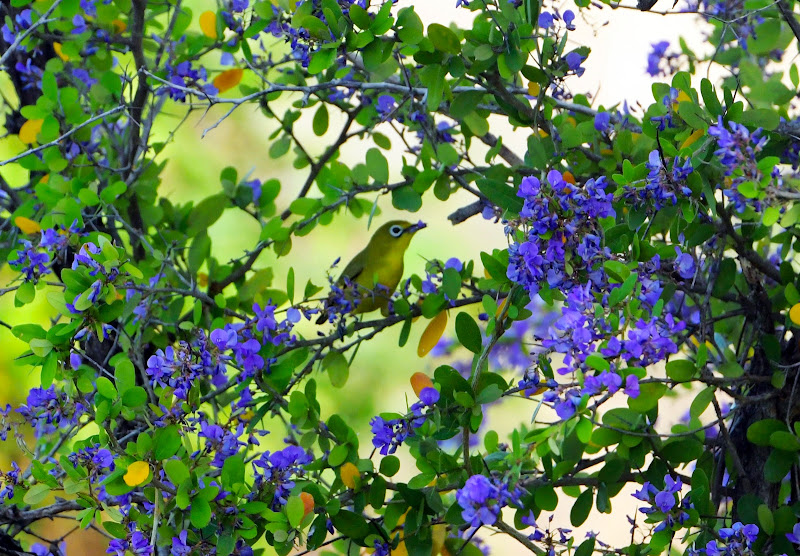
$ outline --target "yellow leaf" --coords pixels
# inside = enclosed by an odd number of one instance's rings
[[[397,548],[393,549],[390,554],[392,556],[408,556],[408,552],[406,548],[405,543],[406,542],[402,541],[398,544]]]
[[[41,177],[39,184],[40,183],[45,184],[47,184],[48,183],[50,178],[50,174],[48,173]]]
[[[126,30],[127,26],[125,22],[119,19],[114,19],[111,23],[116,33],[120,34],[124,32]]]
[[[693,132],[683,143],[679,149],[683,149],[690,146],[695,143],[698,139],[704,135],[705,131],[702,129],[698,129]]]
[[[529,82],[528,89],[528,94],[532,96],[538,96],[540,92],[541,88],[538,82]]]
[[[203,34],[212,39],[216,39],[217,37],[216,25],[217,17],[215,13],[211,11],[207,11],[200,14],[199,20],[200,26]]]
[[[498,307],[495,314],[495,319],[498,319],[504,310],[506,305],[507,305],[509,298],[510,297],[505,297],[501,303]]]
[[[795,325],[800,325],[800,302],[791,307],[789,314],[790,318]]]
[[[209,277],[208,274],[200,272],[199,274],[198,272],[198,284],[203,287],[207,286]]]
[[[62,43],[58,42],[53,42],[53,49],[59,58],[63,61],[68,62],[70,58],[65,54],[63,52],[62,47]]]
[[[37,137],[42,128],[44,119],[27,120],[21,127],[19,133],[19,137],[20,141],[26,144],[33,144],[37,139]]]
[[[540,128],[537,130],[540,137],[544,138],[549,136],[549,133],[543,129]]]
[[[690,96],[684,91],[680,91],[677,97],[675,102],[678,103],[685,101],[691,102],[692,100]]]
[[[421,372],[415,372],[411,377],[410,382],[415,393],[418,397],[423,389],[428,387],[433,388],[434,386],[432,380],[425,374]]]
[[[16,225],[23,233],[28,234],[34,234],[40,232],[41,228],[40,224],[28,218],[21,216],[17,216],[14,221]]]
[[[447,524],[439,524],[431,526],[432,544],[431,556],[438,556],[443,548],[447,534]]]
[[[127,471],[123,478],[125,483],[129,486],[138,486],[143,484],[148,479],[150,472],[149,463],[142,461],[137,461],[132,463],[128,466]]]
[[[360,481],[360,473],[357,467],[352,462],[345,462],[340,469],[340,478],[345,486],[351,489],[355,489]]]
[[[604,148],[600,150],[600,153],[607,156],[608,155],[613,155],[614,153],[614,151],[612,149]]]
[[[428,325],[420,338],[417,352],[419,357],[423,357],[429,353],[436,345],[441,338],[445,330],[447,324],[448,318],[446,311],[442,311],[433,318]]]
[[[216,77],[213,82],[214,85],[220,93],[230,89],[238,85],[243,77],[243,69],[235,68],[223,72]]]

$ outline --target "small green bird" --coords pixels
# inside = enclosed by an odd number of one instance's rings
[[[335,285],[344,291],[344,295],[336,296],[336,291],[326,300],[325,307],[316,324],[321,324],[329,318],[330,313],[329,309],[338,301],[352,302],[357,301],[357,306],[350,312],[354,314],[367,313],[377,309],[386,310],[392,294],[397,287],[402,277],[404,268],[404,255],[414,234],[427,225],[421,221],[415,224],[400,220],[393,220],[382,225],[371,238],[369,244],[348,263]]]

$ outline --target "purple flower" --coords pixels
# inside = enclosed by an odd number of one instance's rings
[[[553,25],[553,16],[549,13],[544,11],[539,14],[538,23],[539,27],[545,29],[550,29]]]
[[[798,523],[793,526],[792,532],[786,534],[786,538],[791,542],[796,544],[800,544],[800,523]]]
[[[483,475],[474,475],[466,480],[465,486],[456,492],[456,499],[462,510],[462,518],[473,527],[479,527],[483,525],[491,525],[496,522],[502,508],[510,503],[519,504],[519,493],[510,491],[507,484],[495,478],[491,480]]]
[[[188,556],[191,552],[192,548],[187,543],[187,537],[188,533],[184,528],[180,533],[178,537],[172,537],[172,544],[170,552],[171,556]]]
[[[696,269],[694,258],[688,253],[682,253],[681,249],[676,246],[675,251],[677,256],[675,262],[675,268],[679,275],[684,279],[690,279],[694,277]]]
[[[566,10],[563,15],[562,18],[568,30],[572,31],[575,30],[575,26],[572,24],[575,18],[575,14],[570,10]]]
[[[666,54],[666,51],[670,46],[668,41],[660,41],[660,42],[652,44],[651,43],[652,49],[647,58],[647,72],[650,76],[655,77],[665,72],[660,67],[662,59]]]
[[[610,125],[611,115],[607,112],[600,112],[595,115],[594,122],[594,126],[597,131],[603,132],[607,131]]]
[[[569,53],[564,57],[570,70],[576,73],[577,76],[581,76],[586,71],[581,65],[585,58],[576,52],[573,51]]]
[[[393,96],[386,94],[379,96],[376,105],[376,109],[382,120],[384,121],[390,118],[391,113],[395,110],[397,104]]]
[[[639,381],[637,376],[631,374],[626,377],[626,385],[623,391],[626,395],[632,398],[637,398],[640,393]]]

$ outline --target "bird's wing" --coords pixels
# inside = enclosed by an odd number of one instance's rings
[[[366,251],[362,251],[351,260],[340,275],[339,282],[343,282],[344,278],[348,278],[353,283],[362,273],[364,269],[366,261]]]

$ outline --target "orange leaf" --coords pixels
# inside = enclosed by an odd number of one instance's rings
[[[577,182],[576,181],[574,175],[569,171],[565,171],[562,176],[564,181],[573,185]]]
[[[345,486],[351,489],[355,489],[360,481],[360,473],[357,467],[352,462],[345,462],[340,469],[340,478]]]
[[[33,234],[37,233],[41,231],[41,227],[39,223],[28,218],[21,216],[17,216],[14,221],[16,225],[23,233],[28,234]]]
[[[431,379],[425,374],[421,372],[415,372],[411,377],[410,382],[415,393],[418,397],[423,389],[429,387],[433,388],[433,383]]]
[[[693,132],[683,143],[679,149],[683,149],[690,146],[694,143],[701,137],[704,135],[705,131],[702,129],[698,129]]]
[[[314,499],[312,495],[306,492],[301,492],[299,495],[304,505],[304,517],[314,510],[315,504]]]
[[[59,58],[66,62],[70,59],[67,55],[63,53],[62,47],[62,43],[58,42],[53,42],[53,49]]]
[[[123,478],[125,483],[129,486],[138,486],[143,484],[148,479],[150,472],[149,463],[142,461],[137,461],[132,463],[128,466],[127,471]]]
[[[204,35],[211,39],[215,39],[218,37],[216,27],[217,17],[215,13],[211,11],[206,11],[201,14],[199,18],[200,27]]]
[[[124,32],[126,30],[127,26],[125,22],[119,19],[114,19],[111,23],[116,33],[120,34]]]
[[[33,119],[25,122],[21,127],[19,133],[19,137],[20,141],[26,144],[31,144],[35,142],[42,128],[44,119]]]
[[[216,77],[213,82],[214,85],[220,93],[230,89],[238,85],[243,77],[243,70],[239,68],[234,68],[223,72]]]
[[[441,338],[445,330],[447,324],[448,318],[446,311],[442,311],[433,318],[428,325],[420,338],[417,352],[419,357],[423,357],[429,353],[436,345]]]

